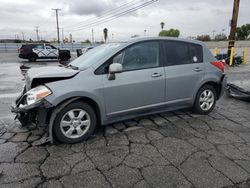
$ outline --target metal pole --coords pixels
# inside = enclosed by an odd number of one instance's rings
[[[215,34],[216,30],[214,30],[212,31],[213,35],[212,38],[215,39]]]
[[[25,40],[24,33],[25,32],[22,32],[22,36],[23,42]]]
[[[62,42],[64,42],[64,29],[62,28],[61,27],[62,31]]]
[[[243,55],[243,64],[246,64],[247,60],[247,48],[244,48]]]
[[[38,35],[39,29],[38,30],[39,26],[35,26],[36,30],[34,31],[36,31],[37,41],[39,41],[39,33]]]
[[[233,64],[234,48],[233,46],[230,50],[230,58],[229,65],[232,66]]]
[[[58,43],[60,43],[59,29],[58,15],[58,11],[62,10],[57,8],[55,9],[51,9],[54,10],[56,13],[56,19],[57,27],[57,31]]]
[[[91,31],[92,33],[92,44],[94,44],[94,32],[93,27]]]
[[[239,9],[240,0],[234,0],[234,4],[233,8],[232,19],[230,22],[230,26],[231,26],[229,38],[228,49],[228,58],[231,54],[231,50],[233,46],[234,48],[235,42],[235,36],[237,24]]]
[[[218,50],[217,46],[214,50],[214,56],[216,57],[218,54]]]

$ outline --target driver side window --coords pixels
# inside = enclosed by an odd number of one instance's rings
[[[113,58],[113,63],[119,63],[123,65],[123,71],[139,70],[142,69],[158,67],[159,65],[159,43],[154,41],[155,42],[145,42],[136,44],[130,47],[129,47],[117,55]]]
[[[47,44],[46,45],[46,49],[56,49],[54,46]]]

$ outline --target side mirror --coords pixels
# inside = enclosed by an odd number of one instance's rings
[[[119,63],[112,63],[109,67],[109,72],[108,79],[111,80],[115,80],[115,73],[121,73],[123,68],[122,69],[122,65]]]
[[[112,63],[109,67],[109,72],[110,74],[121,73],[123,68],[122,69],[122,65],[119,63]]]

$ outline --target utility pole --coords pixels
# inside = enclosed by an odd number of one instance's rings
[[[57,8],[55,9],[51,9],[54,10],[56,13],[56,19],[57,27],[57,31],[58,43],[60,43],[59,29],[58,16],[58,11],[62,10]]]
[[[92,35],[92,44],[94,44],[94,32],[93,27],[91,31]]]
[[[61,28],[62,32],[62,42],[64,42],[64,30],[65,29]]]
[[[39,26],[35,26],[36,30],[35,28],[37,39],[38,42],[39,40],[39,33],[38,35],[39,30]]]
[[[215,39],[215,35],[214,35],[216,31],[217,30],[213,30],[212,33],[213,33],[213,37],[211,38]]]
[[[22,38],[23,42],[25,39],[24,34],[26,33],[22,32]]]
[[[229,38],[228,49],[228,57],[229,57],[231,52],[231,48],[234,47],[235,43],[235,36],[237,24],[239,9],[240,0],[234,0],[233,10],[231,22],[230,20],[230,26],[231,26]]]

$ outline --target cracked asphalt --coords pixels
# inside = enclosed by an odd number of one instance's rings
[[[9,111],[9,104],[18,93],[23,84],[18,61],[14,54],[0,54],[1,58],[0,81],[0,187],[51,187],[55,188],[60,187],[126,187],[142,188],[153,187],[202,187],[231,187],[238,187],[245,188],[250,187],[250,103],[240,101],[224,96],[217,104],[214,111],[206,116],[194,114],[189,110],[184,110],[158,114],[114,124],[98,129],[90,139],[82,143],[69,145],[61,144],[36,146],[37,141],[44,135],[44,128],[33,129],[20,128]],[[249,65],[247,70],[241,67],[228,71],[229,80],[250,79],[250,70]],[[37,62],[39,63],[26,65],[33,66],[55,65],[57,62]]]

